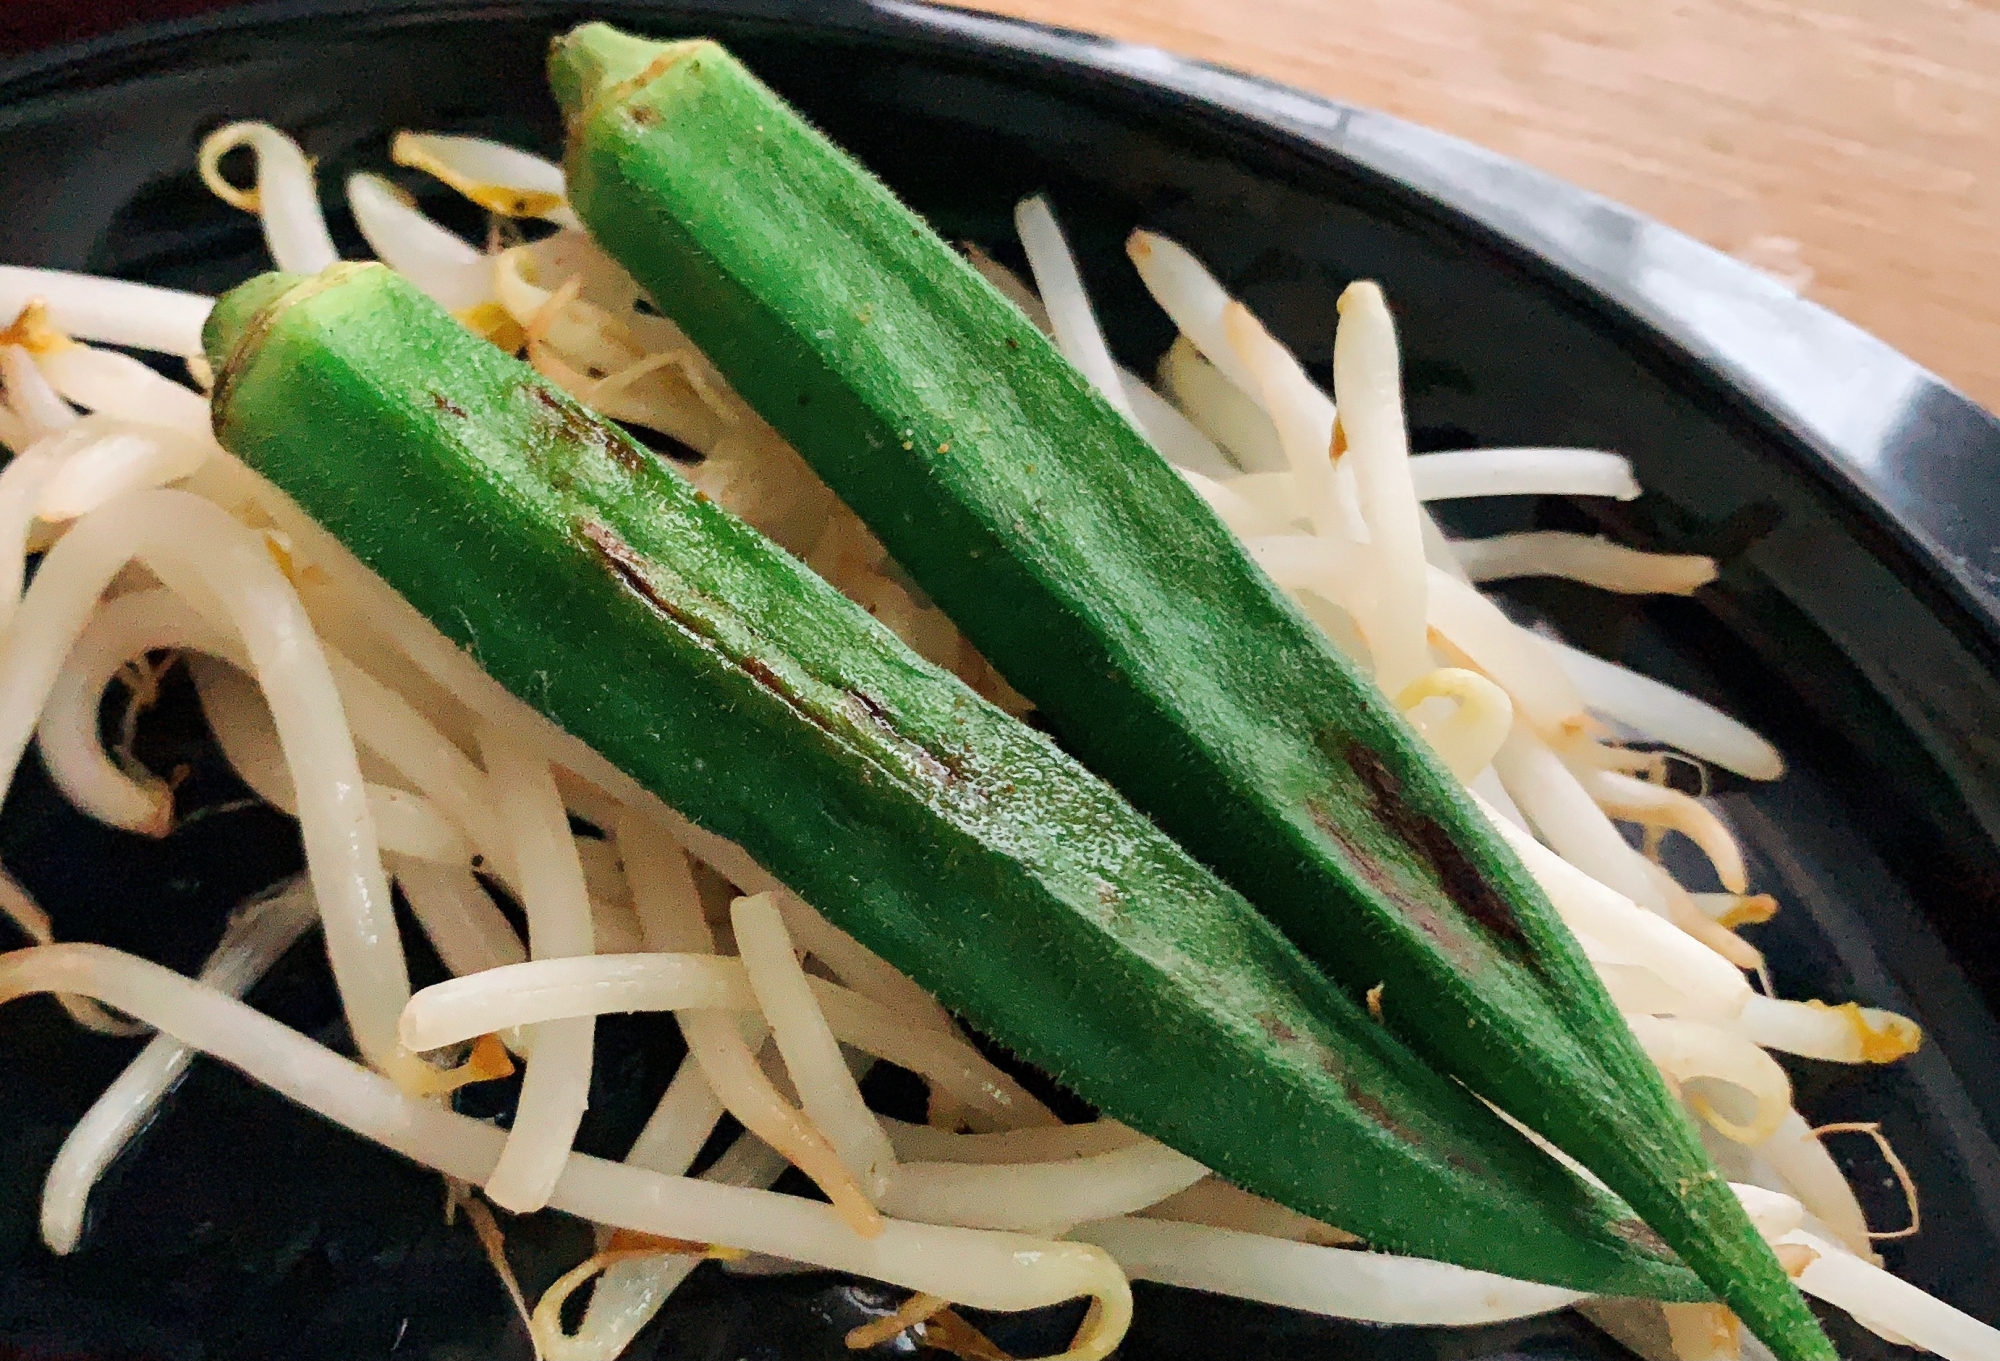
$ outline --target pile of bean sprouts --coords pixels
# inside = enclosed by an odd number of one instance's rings
[[[1473,1325],[1581,1305],[1648,1355],[1698,1361],[1760,1352],[1719,1306],[1583,1301],[1572,1291],[1367,1250],[1349,1235],[1223,1183],[1191,1160],[1108,1119],[1068,1125],[974,1047],[936,1000],[821,917],[736,847],[702,831],[502,688],[296,506],[213,441],[199,333],[210,299],[110,279],[0,266],[0,439],[12,450],[0,487],[0,752],[10,777],[33,736],[59,789],[87,814],[140,835],[174,834],[172,790],[98,734],[106,689],[185,658],[219,748],[256,795],[299,819],[307,870],[242,907],[197,978],[92,943],[64,942],[24,889],[0,879],[0,906],[35,943],[0,958],[0,1000],[51,992],[87,1027],[158,1032],[71,1133],[45,1180],[41,1230],[55,1253],[76,1247],[92,1186],[198,1053],[216,1058],[335,1122],[442,1174],[507,1281],[539,1355],[559,1361],[615,1358],[705,1257],[731,1270],[831,1269],[901,1286],[908,1302],[849,1340],[966,1347],[953,1306],[1022,1311],[1088,1295],[1091,1308],[1066,1358],[1104,1357],[1125,1333],[1136,1278],[1383,1324]],[[1449,542],[1425,507],[1454,497],[1638,495],[1625,459],[1573,448],[1407,453],[1394,329],[1379,288],[1357,282],[1341,298],[1331,394],[1174,241],[1135,232],[1130,260],[1180,331],[1153,384],[1113,363],[1054,216],[1034,198],[1016,216],[1034,287],[972,248],[967,254],[1203,495],[1275,580],[1394,698],[1541,881],[1800,1285],[1884,1336],[1964,1361],[2000,1357],[2000,1334],[1883,1272],[1859,1205],[1767,1050],[1853,1063],[1892,1061],[1917,1045],[1916,1026],[1881,1010],[1780,1000],[1748,983],[1763,961],[1733,928],[1767,917],[1728,825],[1710,804],[1667,787],[1655,743],[1757,780],[1778,777],[1783,763],[1760,737],[1697,699],[1520,627],[1477,587],[1502,577],[1559,576],[1622,592],[1693,591],[1715,565],[1555,532]],[[923,654],[1017,714],[1028,707],[904,577],[875,538],[577,224],[557,166],[486,140],[403,133],[391,153],[492,213],[492,240],[474,246],[434,222],[391,180],[362,173],[345,192],[372,250],[464,321],[610,417],[666,435],[701,457],[682,474],[823,574]],[[258,216],[276,265],[310,273],[336,261],[308,159],[279,129],[246,122],[211,135],[200,168],[218,195]],[[672,1010],[689,1054],[621,1162],[574,1152],[600,1013]],[[359,1061],[279,1024],[240,1000],[293,942],[320,929]],[[515,1214],[551,1207],[598,1225],[597,1250],[530,1305],[515,1284],[487,1201]],[[928,1124],[899,1123],[868,1108],[856,1079],[877,1061],[909,1070],[929,1087]],[[394,882],[453,978],[412,994],[391,904]],[[454,1113],[450,1092],[526,1067],[508,1129]],[[1667,832],[1698,845],[1724,891],[1688,893],[1657,858]],[[704,1172],[687,1175],[726,1112],[745,1131]],[[248,189],[223,178],[222,156],[247,146],[257,165]],[[767,1189],[790,1166],[810,1177],[826,1202]],[[120,350],[184,359],[186,386]],[[480,876],[521,905],[524,942]],[[588,1286],[581,1327],[565,1330],[563,1302]]]

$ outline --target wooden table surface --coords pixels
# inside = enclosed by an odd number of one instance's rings
[[[1159,46],[1421,122],[1507,154],[1623,202],[1795,283],[1804,294],[1871,330],[1987,405],[2000,411],[2000,0],[970,0],[978,8]]]

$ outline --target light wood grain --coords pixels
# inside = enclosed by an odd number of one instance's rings
[[[1415,120],[1503,152],[1621,201],[1800,284],[1803,292],[1876,333],[1995,410],[2000,405],[2000,5],[1996,0],[971,0],[984,9],[1163,47]]]

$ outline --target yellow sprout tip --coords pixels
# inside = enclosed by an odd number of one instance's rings
[[[1766,894],[1744,896],[1733,904],[1717,919],[1720,925],[1730,929],[1746,925],[1762,924],[1772,919],[1777,914],[1778,902],[1773,896]]]
[[[46,300],[35,298],[28,301],[17,316],[0,334],[0,344],[20,346],[33,355],[46,355],[72,346],[77,343],[54,326]]]
[[[1880,1064],[1894,1062],[1916,1051],[1922,1044],[1922,1029],[1916,1022],[1894,1013],[1863,1007],[1853,1002],[1834,1005],[1814,1000],[1805,1004],[1813,1009],[1839,1013],[1853,1029],[1863,1062]]]

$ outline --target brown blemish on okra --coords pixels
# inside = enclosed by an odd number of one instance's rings
[[[1670,1246],[1659,1234],[1643,1221],[1636,1218],[1625,1218],[1611,1221],[1608,1225],[1610,1232],[1644,1251],[1665,1254],[1671,1250]]]
[[[708,621],[661,590],[648,576],[643,558],[612,527],[588,518],[579,522],[576,530],[602,564],[624,587],[657,613],[710,647],[752,682],[782,702],[791,711],[828,735],[844,739],[848,736],[825,712],[802,696],[773,668],[759,657],[734,655]],[[956,761],[940,756],[896,729],[882,705],[857,692],[847,691],[849,716],[864,723],[906,758],[906,768],[927,784],[946,790],[965,781],[965,772]]]
[[[707,622],[659,590],[646,574],[644,558],[612,528],[596,520],[584,519],[577,523],[577,532],[595,551],[602,562],[625,588],[671,622],[710,645],[719,647],[719,640]]]
[[[847,693],[851,701],[860,707],[869,718],[876,723],[886,725],[890,720],[890,712],[878,700],[863,691],[850,689]]]
[[[649,456],[630,440],[621,436],[579,406],[558,395],[542,383],[530,382],[523,385],[542,413],[543,419],[551,424],[553,437],[561,443],[581,449],[593,449],[608,457],[628,474],[639,474],[650,462]]]
[[[551,46],[551,76],[573,132],[601,107],[620,104],[685,60],[693,70],[700,70],[699,54],[705,49],[721,52],[712,39],[694,39],[665,44],[648,43],[615,33],[600,23],[555,40]],[[590,50],[584,53],[564,51],[577,45],[578,36],[591,30],[596,30],[595,39],[582,45]],[[634,102],[625,106],[626,116],[638,121],[633,111],[646,106]],[[657,111],[653,110],[653,125],[661,121]],[[640,64],[649,51],[655,55]],[[581,57],[573,64],[569,57]]]
[[[1343,1094],[1349,1104],[1376,1126],[1412,1147],[1422,1148],[1427,1145],[1420,1135],[1397,1117],[1388,1104],[1365,1088],[1348,1073],[1347,1066],[1329,1049],[1303,1037],[1287,1022],[1270,1012],[1258,1012],[1254,1018],[1267,1036],[1278,1044],[1304,1046],[1313,1050],[1322,1071],[1340,1080]],[[1467,1163],[1461,1170],[1470,1170],[1470,1161],[1454,1155],[1449,1160],[1456,1166]]]
[[[1369,885],[1438,946],[1449,953],[1457,965],[1467,968],[1478,961],[1470,939],[1453,923],[1446,921],[1423,895],[1415,893],[1383,864],[1375,851],[1359,842],[1326,804],[1314,800],[1305,806],[1317,829],[1337,846],[1350,866]]]
[[[578,532],[613,576],[651,609],[726,658],[729,664],[763,689],[783,701],[790,710],[824,732],[837,735],[837,730],[825,715],[801,700],[772,668],[759,658],[731,656],[711,623],[660,589],[645,570],[645,559],[612,528],[596,520],[584,520],[578,523]]]
[[[1297,1032],[1288,1024],[1280,1018],[1269,1012],[1259,1012],[1255,1018],[1261,1027],[1271,1039],[1284,1043],[1293,1043],[1299,1039]]]
[[[754,682],[823,729],[831,731],[831,724],[808,706],[802,704],[773,668],[755,656],[737,660],[737,667]]]
[[[845,692],[845,705],[854,720],[870,729],[879,738],[906,755],[926,782],[944,788],[949,788],[962,782],[967,774],[958,760],[939,754],[908,737],[896,727],[888,710],[864,693],[850,690]]]
[[[1401,1141],[1414,1147],[1424,1147],[1424,1142],[1418,1134],[1400,1121],[1383,1101],[1365,1090],[1350,1078],[1343,1083],[1343,1091],[1349,1102],[1379,1127]]]
[[[1359,740],[1349,740],[1340,754],[1367,791],[1375,814],[1399,840],[1417,850],[1430,863],[1447,895],[1460,909],[1493,936],[1513,947],[1522,959],[1532,965],[1537,962],[1511,906],[1473,862],[1453,836],[1435,820],[1415,810],[1403,796],[1400,782],[1375,750]],[[1403,895],[1391,895],[1404,905],[1410,905]]]

